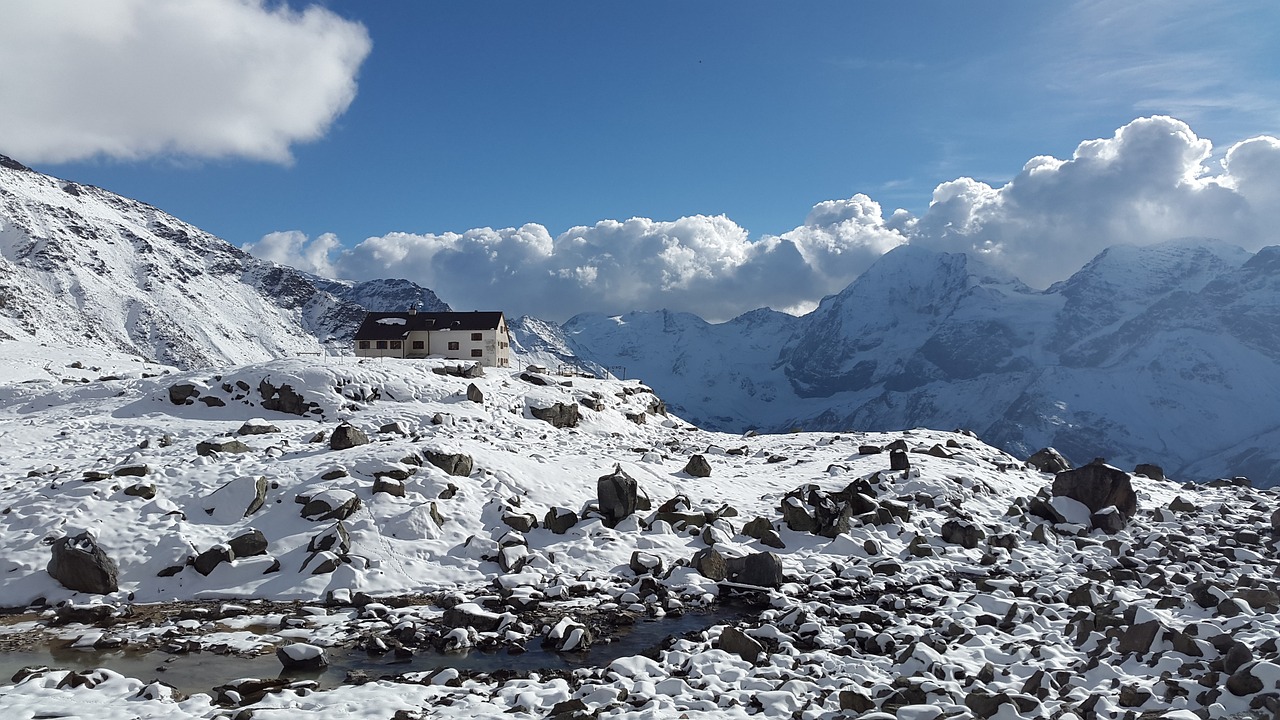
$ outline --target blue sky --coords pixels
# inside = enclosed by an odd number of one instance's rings
[[[748,243],[800,229],[814,204],[866,195],[883,209],[887,231],[912,234],[888,218],[897,207],[924,218],[937,185],[967,177],[1000,189],[1038,155],[1070,160],[1080,142],[1109,137],[1137,118],[1168,114],[1213,144],[1203,162],[1211,174],[1230,145],[1254,136],[1280,134],[1280,5],[1270,2],[1197,3],[1174,1],[1043,3],[1012,2],[447,2],[338,0],[282,5],[245,0],[194,0],[167,22],[215,29],[224,17],[240,43],[260,21],[266,48],[219,45],[214,31],[194,32],[186,44],[157,44],[146,63],[173,64],[172,78],[145,78],[155,90],[131,97],[137,85],[83,106],[59,108],[79,117],[64,133],[35,140],[48,118],[0,120],[0,151],[48,173],[96,185],[151,203],[224,238],[280,260],[324,250],[333,257],[365,240],[401,233],[417,237],[538,224],[555,245],[569,228],[637,217],[667,224],[688,217],[726,215]],[[0,78],[0,91],[37,104],[88,79],[64,68],[42,85]],[[243,86],[236,75],[278,77],[278,85],[195,116],[180,111]],[[173,138],[155,148],[136,136],[99,141],[98,112],[120,125],[155,123],[153,133]],[[0,7],[8,26],[57,34],[69,14],[24,19],[18,3]],[[221,129],[242,124],[249,129],[232,139],[203,137],[199,117],[214,116]],[[713,311],[692,300],[675,305],[719,317],[754,306],[745,297]],[[103,14],[139,12],[141,0],[102,0]],[[835,291],[861,266],[830,275],[817,291]],[[768,302],[797,311],[818,299],[794,295]],[[83,64],[111,68],[118,55],[84,53]],[[347,262],[346,274],[378,274],[370,263]],[[260,95],[296,93],[282,109]],[[262,243],[264,235],[291,232],[291,242]],[[553,272],[574,272],[597,265],[560,263]],[[661,304],[663,296],[636,295],[637,306]],[[70,14],[83,1],[48,0]],[[228,58],[252,59],[219,75]],[[337,261],[309,268],[342,274]],[[694,252],[737,251],[717,243]],[[621,231],[611,243],[638,237]],[[662,235],[664,225],[637,231]],[[705,273],[727,272],[712,261]],[[207,56],[191,47],[208,41]]]

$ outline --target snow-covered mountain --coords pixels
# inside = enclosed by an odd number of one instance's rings
[[[660,391],[675,410],[699,425],[723,429],[902,429],[921,426],[970,428],[989,442],[1020,455],[1051,444],[1079,463],[1101,455],[1123,463],[1157,462],[1193,478],[1247,475],[1260,485],[1280,483],[1280,451],[1273,450],[1280,423],[1280,246],[1253,253],[1209,239],[1183,239],[1154,246],[1110,248],[1064,282],[1038,292],[970,257],[905,246],[891,251],[840,294],[826,298],[813,313],[799,318],[761,309],[715,326],[691,315],[659,311],[612,317],[580,314],[563,325],[564,339],[572,352],[606,366],[622,366]]]
[[[366,309],[400,308],[416,302],[425,310],[448,310],[434,293],[404,280],[353,284],[327,280],[256,258],[224,241],[148,205],[109,192],[40,174],[0,155],[0,337],[67,347],[106,347],[181,367],[247,363],[310,352],[345,350]]]

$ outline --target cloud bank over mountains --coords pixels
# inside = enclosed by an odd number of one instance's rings
[[[0,95],[8,106],[22,112],[0,112],[0,133],[6,152],[31,163],[56,163],[100,157],[129,160],[157,157],[213,158],[238,157],[284,163],[291,162],[291,144],[319,139],[356,96],[356,73],[373,46],[365,27],[316,5],[294,12],[287,4],[255,0],[41,0],[9,3],[0,11]]]
[[[922,216],[899,210],[889,213],[867,195],[817,203],[801,225],[781,235],[755,238],[727,217],[698,215],[670,221],[635,218],[572,228],[554,237],[542,225],[436,234],[388,233],[346,248],[331,234],[310,239],[297,232],[277,232],[245,247],[256,255],[321,275],[350,279],[405,277],[433,289],[457,308],[501,307],[509,313],[562,319],[582,311],[616,312],[664,308],[693,312],[718,321],[761,306],[796,312],[810,309],[825,295],[838,292],[885,252],[907,242],[938,250],[971,253],[1039,288],[1066,277],[1103,249],[1116,244],[1144,245],[1186,235],[1214,237],[1253,250],[1280,240],[1280,140],[1266,135],[1235,143],[1216,160],[1213,145],[1180,120],[1159,116],[1138,119],[1117,130],[1112,137],[1081,142],[1071,158],[1034,157],[1005,185],[997,187],[966,177],[939,184]]]

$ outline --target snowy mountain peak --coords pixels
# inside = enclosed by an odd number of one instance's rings
[[[381,281],[357,284],[326,280],[255,258],[222,240],[146,204],[99,189],[46,176],[7,158],[0,169],[0,337],[71,347],[99,346],[182,367],[245,363],[305,353],[346,351],[349,338],[369,305],[404,307],[416,302],[426,310],[448,309],[434,294],[407,281]]]

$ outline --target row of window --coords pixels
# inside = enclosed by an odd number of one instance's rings
[[[386,340],[374,341],[373,349],[386,350],[386,349],[397,350],[403,350],[403,341],[397,340],[386,341]],[[425,350],[425,341],[412,341],[412,349],[417,350]],[[370,341],[359,341],[358,348],[362,350],[372,349]],[[452,351],[456,351],[460,349],[460,342],[448,342],[448,350]],[[483,357],[483,349],[472,349],[470,353],[471,357]]]

